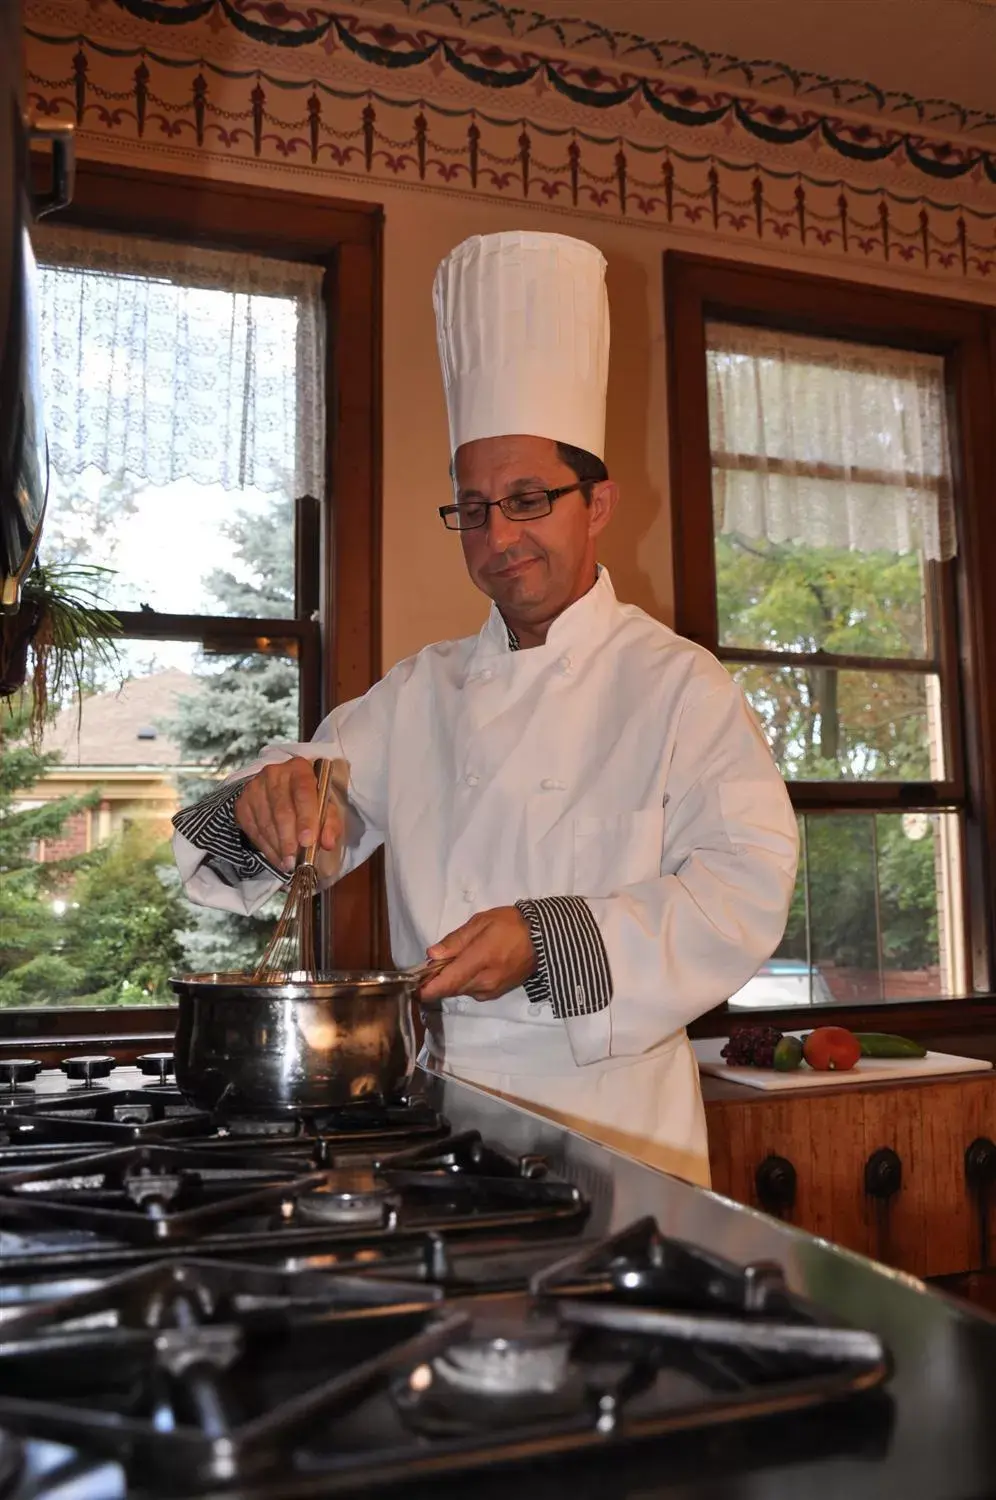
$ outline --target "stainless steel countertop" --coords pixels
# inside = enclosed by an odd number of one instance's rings
[[[738,1441],[699,1436],[665,1461],[648,1452],[635,1461],[632,1479],[628,1460],[616,1459],[609,1488],[590,1491],[616,1500],[698,1496],[736,1500],[890,1500],[957,1500],[996,1495],[996,1322],[926,1287],[914,1277],[885,1268],[753,1210],[667,1176],[474,1088],[445,1079],[424,1077],[423,1093],[459,1129],[473,1128],[516,1152],[539,1152],[591,1197],[593,1231],[606,1234],[643,1215],[654,1214],[663,1233],[699,1244],[741,1264],[767,1258],[781,1263],[791,1287],[841,1318],[877,1332],[890,1350],[896,1367],[884,1402],[856,1403],[853,1417],[842,1410],[836,1437],[825,1412],[815,1423],[808,1417],[740,1427]],[[528,1496],[560,1495],[560,1489],[528,1486]],[[580,1475],[571,1500],[589,1493]],[[851,1444],[868,1451],[848,1456]]]

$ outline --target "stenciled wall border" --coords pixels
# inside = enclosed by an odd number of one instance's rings
[[[83,135],[154,147],[156,142],[223,157],[292,165],[303,170],[410,184],[684,229],[952,280],[996,280],[996,155],[972,143],[733,93],[508,50],[484,38],[444,36],[342,11],[250,0],[90,0],[90,5],[28,0],[29,105],[40,117],[74,117]],[[52,29],[52,14],[89,17],[90,32]],[[176,49],[189,36],[198,50]],[[100,27],[101,15],[122,23]]]
[[[216,12],[253,40],[284,47],[309,46],[332,35],[388,66],[408,68],[440,53],[445,64],[494,87],[532,81],[541,68],[550,82],[578,101],[609,107],[645,90],[651,70],[672,74],[693,73],[717,89],[724,80],[791,100],[826,99],[868,115],[890,116],[967,135],[996,128],[996,115],[941,99],[919,100],[907,92],[881,90],[872,83],[793,69],[778,61],[740,59],[729,54],[706,51],[687,41],[657,41],[582,18],[554,18],[497,0],[349,0],[335,9],[322,5],[299,6],[275,0],[113,0],[122,9],[140,18],[167,25],[191,24]],[[562,53],[576,53],[587,58],[582,67],[532,51],[511,53],[480,39],[488,32]],[[780,134],[825,123],[814,113],[786,120],[784,107],[772,120],[759,120]],[[389,18],[393,12],[410,21],[431,15],[436,30],[398,28]],[[849,142],[855,149],[891,149],[897,142],[878,135],[874,140]],[[593,68],[587,59],[593,50],[611,63],[612,72]],[[941,156],[939,170],[964,170],[964,161]],[[446,34],[447,23],[470,35]],[[721,97],[721,103],[743,104],[743,98]],[[648,104],[656,106],[653,87],[646,89]]]
[[[742,90],[732,92],[714,81],[708,94],[688,83],[612,65],[600,67],[565,56],[545,56],[532,51],[511,50],[475,36],[448,35],[393,24],[340,10],[263,0],[114,0],[120,11],[158,26],[192,26],[210,17],[222,20],[256,44],[285,49],[340,45],[371,66],[383,70],[417,70],[428,64],[490,91],[547,87],[587,110],[613,111],[624,105],[648,110],[666,120],[692,128],[725,124],[753,139],[779,146],[795,146],[812,140],[850,162],[878,163],[895,158],[934,179],[955,180],[977,171],[996,186],[996,153],[972,142],[922,131],[928,106],[921,104],[920,132],[869,120],[866,95],[855,118],[799,104],[792,95],[775,99]],[[969,132],[986,122],[960,111],[962,130]]]
[[[823,100],[872,113],[936,125],[964,133],[996,129],[996,113],[971,108],[943,98],[920,99],[906,91],[885,89],[866,79],[845,77],[797,68],[776,59],[744,58],[722,51],[705,49],[688,40],[647,37],[582,16],[552,17],[528,6],[507,4],[502,0],[352,0],[355,10],[377,12],[383,19],[397,16],[406,21],[430,20],[436,27],[454,25],[480,35],[493,35],[505,41],[522,40],[533,45],[696,77],[712,81],[728,79],[739,84],[768,90],[797,99]],[[239,8],[273,25],[277,14],[265,0],[234,0]]]

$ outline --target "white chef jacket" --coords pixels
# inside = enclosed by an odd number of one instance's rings
[[[497,1000],[450,999],[426,1014],[425,1066],[496,1091],[688,1179],[708,1183],[707,1140],[697,1070],[684,1026],[740,989],[777,946],[783,931],[796,873],[797,829],[786,789],[742,693],[716,659],[634,606],[619,604],[604,568],[592,589],[553,622],[544,645],[514,652],[496,606],[477,637],[435,644],[397,665],[363,697],[335,708],[310,743],[270,746],[247,774],[292,755],[342,758],[350,767],[344,874],[385,843],[392,954],[397,965],[417,964],[431,945],[479,912],[523,899],[574,894],[585,898],[601,934],[611,971],[613,998],[603,1009],[560,1019],[519,987]],[[202,851],[178,833],[173,846],[188,895],[196,902],[251,914],[274,892],[279,881],[267,871],[232,887],[219,877]]]

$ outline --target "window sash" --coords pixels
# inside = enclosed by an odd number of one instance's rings
[[[297,526],[297,597],[293,620],[139,615],[123,615],[124,638],[201,640],[227,631],[271,637],[297,635],[303,653],[312,652],[313,670],[301,677],[301,717],[309,733],[331,704],[361,695],[379,675],[380,472],[380,313],[383,217],[379,206],[218,182],[205,198],[202,183],[178,174],[89,161],[79,163],[73,204],[59,217],[61,224],[146,235],[186,243],[191,240],[320,266],[328,327],[336,329],[325,353],[326,453],[322,503],[312,502],[306,523]],[[143,1052],[168,1049],[175,1024],[175,1010],[161,1006],[104,1008],[0,1008],[0,1055],[36,1055],[49,1066],[74,1051],[92,1050],[95,1038],[124,1063]],[[335,898],[325,899],[323,916],[333,933],[333,948],[344,967],[379,967],[388,961],[382,873],[375,860],[349,876]],[[347,391],[348,421],[339,424],[336,392]],[[314,682],[310,708],[304,703],[306,679]],[[239,634],[229,634],[225,640],[238,650]]]
[[[290,483],[291,493],[323,494],[326,326],[322,266],[132,234],[84,231],[45,221],[34,233],[39,270],[53,274],[40,280],[40,335],[44,365],[65,357],[81,337],[94,356],[85,370],[70,357],[57,393],[48,392],[50,449],[62,479],[78,476],[90,465],[162,487],[183,478],[229,490],[249,486],[274,494]]]
[[[842,340],[833,328],[804,335],[777,327],[709,319],[706,327],[710,441],[714,471],[713,503],[721,529],[779,541],[793,536],[817,542],[825,536],[855,551],[917,548],[930,560],[950,559],[957,552],[943,383],[943,358],[932,352],[898,351],[873,339]],[[824,492],[832,481],[836,494]]]
[[[934,810],[941,808],[964,810],[968,795],[963,725],[959,707],[961,700],[961,673],[958,652],[956,562],[926,564],[927,637],[934,649],[922,658],[877,657],[839,653],[796,653],[727,646],[718,641],[718,613],[715,602],[715,572],[712,576],[713,609],[711,639],[696,637],[723,662],[780,666],[819,666],[839,669],[874,670],[938,676],[940,684],[944,764],[947,774],[943,779],[914,782],[822,780],[785,782],[794,806],[801,810],[846,810],[858,808]],[[714,535],[710,526],[710,550]]]
[[[793,803],[800,811],[909,808],[963,808],[966,794],[962,744],[957,711],[958,663],[951,649],[955,628],[951,580],[955,563],[925,562],[925,620],[927,649],[922,657],[894,657],[855,653],[782,651],[728,645],[718,640],[718,599],[714,609],[711,648],[721,662],[786,667],[818,667],[938,676],[941,685],[944,777],[922,781],[850,780],[841,779],[786,780]],[[844,465],[713,448],[710,440],[709,459],[711,481],[716,471],[770,473],[829,482],[895,486],[905,483],[912,489],[934,491],[939,507],[953,504],[949,475],[849,468]],[[767,334],[776,354],[795,347],[819,352],[834,345],[828,331],[805,340],[761,327],[739,326],[733,321],[709,324],[706,330],[709,353],[718,346],[709,341],[709,333],[739,346],[744,354],[764,353]],[[882,366],[886,375],[902,374],[921,365],[936,369],[938,358],[888,350]],[[875,350],[867,365],[873,370],[881,347],[868,338],[863,347]],[[710,511],[710,535],[714,546],[717,524],[714,507]],[[707,395],[708,420],[713,431],[713,415]]]
[[[962,882],[969,962],[968,995],[996,989],[996,600],[990,581],[996,568],[996,535],[988,523],[989,498],[996,483],[996,318],[986,309],[939,298],[825,280],[821,277],[711,261],[679,250],[663,254],[668,356],[669,455],[676,630],[723,658],[731,649],[719,645],[713,500],[713,461],[708,401],[706,326],[715,322],[776,328],[824,338],[829,330],[848,340],[944,357],[947,409],[951,437],[953,497],[960,543],[957,559],[928,565],[928,642],[935,642],[927,660],[908,664],[913,671],[936,670],[941,677],[950,779],[941,784],[789,782],[790,797],[799,812],[955,809],[962,824]],[[721,1034],[730,1024],[722,1009],[696,1026],[697,1035]],[[853,1024],[869,1024],[869,1013],[840,1007]],[[880,1018],[886,1029],[899,1029],[885,1012]],[[790,1024],[773,1009],[769,1016],[774,1024]],[[903,1026],[918,1006],[903,1007]],[[936,1014],[950,1016],[950,1000]]]

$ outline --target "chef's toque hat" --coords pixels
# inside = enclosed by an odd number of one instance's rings
[[[570,444],[604,458],[605,414],[609,345],[609,314],[605,283],[605,258],[593,244],[557,234],[512,231],[466,239],[443,260],[436,273],[433,292],[439,351],[448,409],[451,451],[472,440],[494,436],[531,435]]]

